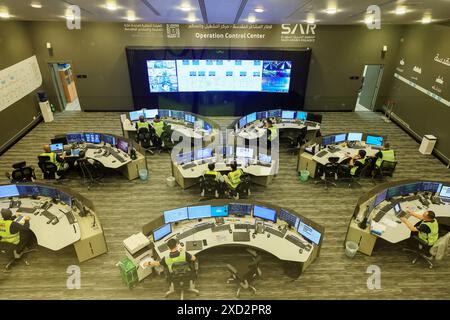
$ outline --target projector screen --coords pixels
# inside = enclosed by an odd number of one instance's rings
[[[287,93],[289,89],[292,61],[250,60],[147,60],[147,69],[149,81],[150,92],[154,93],[169,92],[194,92],[217,91],[268,92],[276,92]]]

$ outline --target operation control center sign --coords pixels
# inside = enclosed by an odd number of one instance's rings
[[[188,29],[192,30],[196,30],[194,34],[196,39],[265,39],[268,35],[269,32],[273,29],[273,25],[247,25],[209,24],[207,25],[187,25]]]

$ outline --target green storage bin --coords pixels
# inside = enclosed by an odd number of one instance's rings
[[[117,265],[119,268],[121,276],[123,281],[127,286],[129,288],[135,287],[138,282],[137,268],[135,264],[129,259],[125,258],[120,261]]]

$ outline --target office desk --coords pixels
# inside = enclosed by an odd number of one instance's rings
[[[27,208],[38,208],[35,212],[31,213],[20,212],[20,208],[11,208],[13,214],[21,215],[25,217],[29,216],[30,229],[36,237],[38,245],[54,251],[58,251],[68,246],[73,244],[76,251],[79,263],[107,252],[107,249],[101,225],[91,203],[79,195],[66,188],[56,188],[50,185],[38,184],[32,184],[15,184],[18,186],[42,186],[63,191],[67,194],[81,201],[87,210],[87,215],[82,217],[77,207],[72,207],[61,201],[54,202],[52,198],[41,195],[28,196],[21,195],[12,199],[21,201],[20,207]],[[0,198],[0,208],[9,208],[10,202],[8,198]],[[45,210],[56,217],[53,221],[43,215]],[[75,221],[71,222],[64,212],[72,212]],[[40,208],[46,201],[52,205],[46,210]]]
[[[181,165],[174,162],[172,162],[172,173],[177,183],[184,189],[188,188],[199,183],[199,179],[208,168],[208,163],[213,162],[215,163],[215,170],[224,173],[231,171],[231,168],[228,163],[223,162],[223,160],[216,162],[216,157],[208,159],[193,161],[197,166],[190,168],[183,168],[186,164]],[[251,175],[251,182],[259,185],[266,186],[270,184],[278,171],[277,161],[273,160],[270,167],[268,166],[262,166],[254,163],[246,167],[237,167],[242,169],[244,173]]]
[[[359,150],[366,150],[366,156],[370,157],[374,157],[380,150],[371,147],[371,146],[363,144],[361,148],[356,149],[354,148],[350,148],[345,144],[334,145],[340,151],[335,151],[333,152],[328,148],[321,150],[314,155],[312,159],[316,162],[322,165],[326,165],[329,161],[328,160],[329,157],[339,157],[338,163],[340,163],[357,155]],[[326,153],[320,157],[318,156],[322,151],[326,151]]]
[[[172,238],[178,239],[183,249],[194,255],[205,252],[209,249],[221,246],[243,246],[267,252],[283,261],[298,263],[299,274],[311,264],[319,254],[324,232],[324,228],[288,209],[290,213],[295,215],[305,223],[320,231],[322,236],[318,246],[302,236],[293,228],[289,227],[285,221],[278,219],[276,223],[251,216],[240,217],[234,216],[224,217],[223,222],[219,222],[214,218],[207,218],[181,221],[177,223],[172,223],[172,232],[164,238],[158,241],[153,241],[152,233],[147,237],[141,233],[124,240],[125,251],[128,258],[134,262],[138,269],[137,273],[140,281],[151,273],[151,268],[142,268],[142,261],[147,261],[150,257],[157,261],[168,254],[167,241]],[[248,230],[236,228],[236,224],[248,224],[254,227],[258,224],[262,226],[262,233],[256,233],[257,228],[248,229],[250,233],[250,241],[233,241],[233,232],[244,232]],[[231,203],[241,203],[261,205],[278,211],[282,208],[265,203],[257,202],[218,200],[213,200],[208,202],[202,202],[194,205],[204,205],[221,206]],[[159,218],[149,223],[155,229],[164,224],[164,219]],[[141,239],[142,246],[135,246],[136,252],[128,252],[129,248],[133,247],[132,243],[137,241],[134,239]],[[201,241],[201,248],[194,247],[187,249],[190,241]],[[295,237],[302,245],[297,245],[287,239],[289,237]],[[218,226],[228,229],[214,232],[212,228]],[[205,225],[209,228],[197,228]],[[144,229],[149,227],[144,225]],[[186,232],[191,233],[186,236]]]
[[[407,199],[411,196],[402,196],[394,198],[390,201],[386,200],[377,205],[368,216],[365,210],[370,206],[374,199],[380,192],[380,188],[384,189],[410,183],[421,182],[409,180],[385,184],[376,188],[375,192],[370,192],[359,201],[353,217],[350,222],[346,238],[346,241],[353,241],[360,244],[359,251],[367,255],[371,255],[377,239],[380,238],[390,243],[398,243],[410,238],[411,232],[409,228],[397,217],[393,208],[387,209],[379,221],[374,224],[378,227],[381,226],[385,230],[380,234],[371,232],[372,222],[381,209],[392,202],[399,203],[404,211],[410,210],[417,213],[423,213],[428,210],[434,211],[440,225],[450,225],[450,203],[446,202],[438,204],[431,203],[426,206],[417,199]],[[420,221],[418,219],[408,214],[406,217],[413,225]],[[367,215],[367,227],[363,229],[359,227],[359,223],[364,219],[365,215]],[[419,192],[418,195],[421,196],[425,193]],[[446,184],[450,185],[450,182]]]

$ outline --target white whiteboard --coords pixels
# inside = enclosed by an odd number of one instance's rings
[[[31,57],[0,71],[0,111],[5,109],[40,87],[42,83],[42,78],[36,56]]]

